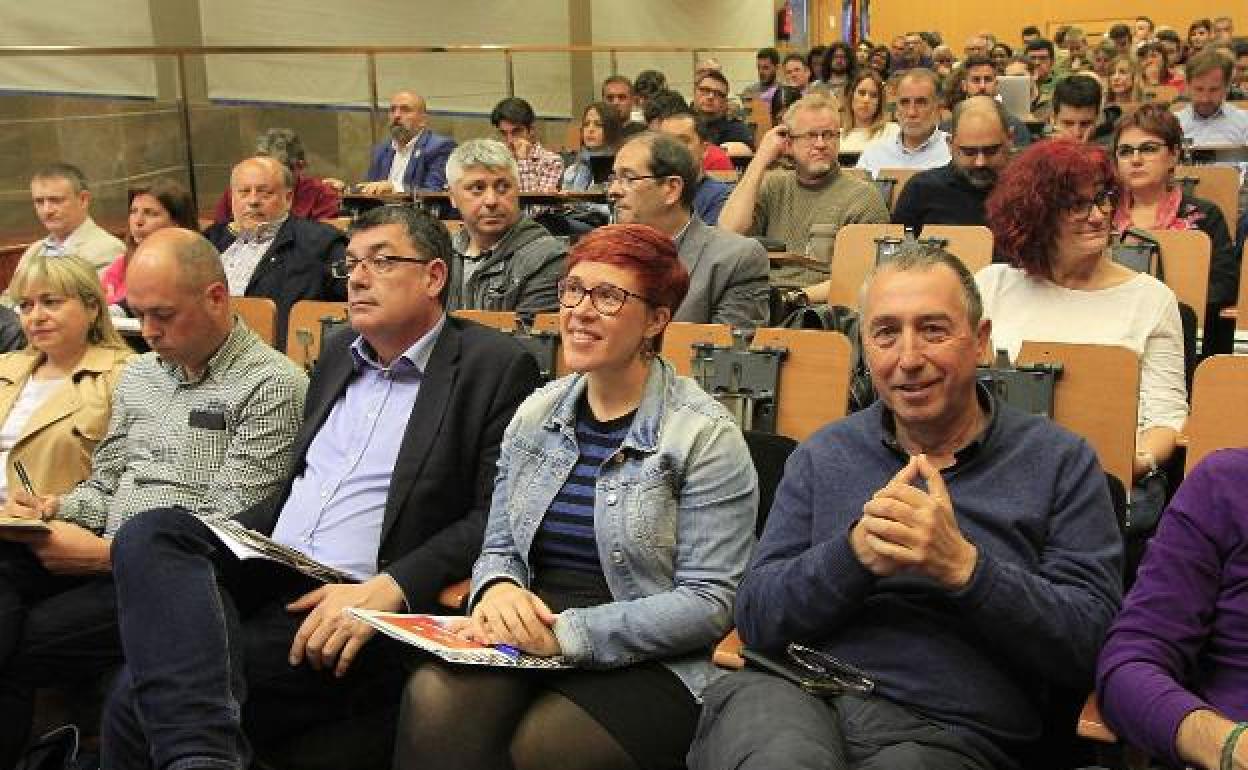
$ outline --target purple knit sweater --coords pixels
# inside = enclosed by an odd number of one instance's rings
[[[1098,689],[1102,713],[1111,727],[1124,739],[1177,766],[1183,765],[1174,752],[1178,724],[1191,711],[1208,707],[1235,721],[1248,720],[1248,493],[1248,448],[1214,452],[1188,476],[1165,513],[1151,542],[1135,583],[1106,641],[1098,664]]]

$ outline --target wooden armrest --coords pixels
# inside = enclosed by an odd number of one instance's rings
[[[462,608],[470,592],[471,584],[469,579],[465,579],[444,588],[439,594],[438,601],[444,607],[458,611]]]
[[[1099,710],[1099,707],[1095,693],[1091,693],[1086,700],[1078,720],[1077,732],[1080,737],[1104,743],[1117,743],[1118,739],[1114,732],[1105,724]]]
[[[735,669],[743,669],[745,662],[739,652],[744,645],[735,628],[716,646],[713,655],[713,662],[722,668]]]

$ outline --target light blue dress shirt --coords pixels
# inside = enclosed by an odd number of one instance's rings
[[[866,169],[873,178],[878,177],[880,169],[905,168],[922,170],[940,167],[949,163],[951,159],[948,135],[937,127],[926,141],[913,150],[904,145],[903,136],[900,132],[894,136],[874,139],[865,146],[856,164],[857,168]]]
[[[294,482],[271,538],[363,581],[377,575],[377,555],[391,479],[406,429],[432,350],[446,319],[444,315],[436,325],[387,367],[381,365],[361,336],[351,347],[356,373],[309,446],[304,471]]]

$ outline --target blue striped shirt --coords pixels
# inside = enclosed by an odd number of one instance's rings
[[[578,460],[544,517],[532,545],[530,561],[538,575],[544,569],[571,569],[602,575],[594,529],[595,486],[601,467],[620,447],[634,419],[635,411],[610,421],[601,422],[594,418],[586,402],[582,401],[578,413],[576,432],[579,450]]]

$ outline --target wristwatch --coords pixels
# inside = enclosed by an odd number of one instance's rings
[[[798,289],[789,292],[784,295],[784,301],[786,306],[795,309],[800,309],[810,306],[810,301],[808,296],[802,289]]]

